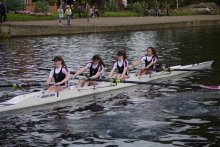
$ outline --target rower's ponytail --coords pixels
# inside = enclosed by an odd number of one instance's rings
[[[99,60],[99,65],[101,65],[105,66],[105,65],[101,57],[99,56],[101,55],[94,55],[92,59],[93,61],[98,60]]]
[[[67,67],[63,58],[61,56],[61,63],[63,67]]]
[[[105,68],[105,65],[101,57],[100,57],[99,61],[100,63],[99,64],[104,66]]]

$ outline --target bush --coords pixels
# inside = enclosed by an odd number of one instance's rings
[[[143,5],[139,2],[135,2],[132,6],[132,10],[137,13],[138,13],[138,16],[140,16],[140,15],[144,10],[144,5]]]
[[[7,10],[9,11],[13,11],[11,12],[17,13],[17,12],[25,9],[25,5],[22,1],[18,0],[8,0],[7,3]]]
[[[102,17],[136,17],[139,15],[137,13],[128,11],[119,11],[117,12],[113,11],[115,12],[106,11],[103,15],[102,13]]]
[[[37,13],[44,13],[44,14],[48,12],[49,12],[50,6],[48,2],[44,0],[38,0],[35,4],[34,12],[35,11]]]
[[[106,10],[113,11],[118,10],[118,7],[115,1],[116,0],[110,0],[104,5],[106,6],[104,6]]]

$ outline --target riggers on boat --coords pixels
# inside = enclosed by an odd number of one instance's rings
[[[95,94],[100,93],[102,93],[128,87],[136,85],[138,84],[133,83],[117,83],[117,86],[113,83],[109,82],[100,82],[99,84],[94,87],[94,86],[83,87],[79,89],[76,89],[75,86],[71,86],[67,89],[64,90],[57,93],[44,94],[45,91],[41,91],[17,96],[7,101],[0,103],[0,112],[7,111],[37,106],[62,101],[69,99],[73,99],[81,97]],[[189,73],[191,71],[175,71],[169,72],[165,71],[161,71],[150,75],[146,75],[139,77],[134,76],[136,75],[131,75],[131,77],[125,80],[128,81],[147,82],[163,78]],[[171,69],[201,69],[210,68],[213,62],[214,61],[209,61],[201,63],[188,65],[181,66],[181,65],[171,67]]]

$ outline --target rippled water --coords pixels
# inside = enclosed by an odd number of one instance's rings
[[[82,98],[68,102],[63,102],[62,105],[52,105],[31,109],[26,109],[10,113],[0,113],[0,145],[5,146],[101,146],[144,146],[217,146],[220,142],[220,91],[213,91],[201,89],[196,89],[176,87],[160,87],[156,86],[152,87],[142,85],[119,91],[97,96],[95,101],[93,97]],[[152,46],[156,48],[160,57],[160,61],[168,66],[182,64],[188,64],[212,60],[216,60],[211,68],[220,69],[220,49],[219,51],[220,29],[219,25],[212,27],[202,27],[153,30],[141,32],[111,33],[93,34],[70,36],[46,37],[18,38],[13,38],[9,40],[0,40],[0,76],[1,84],[31,80],[41,81],[46,79],[48,71],[35,71],[27,70],[24,66],[31,65],[38,65],[41,67],[50,67],[54,64],[50,60],[56,55],[62,55],[70,69],[74,71],[89,61],[94,54],[100,54],[103,58],[107,66],[107,72],[109,70],[118,48],[125,48],[128,54],[130,63],[142,55],[145,50],[148,46]],[[199,72],[183,77],[178,77],[164,80],[163,82],[183,84],[198,83],[220,85],[220,77],[218,72]],[[0,88],[0,102],[18,95],[41,89],[41,87],[37,87],[32,89],[24,89]],[[78,81],[71,81],[72,85]]]

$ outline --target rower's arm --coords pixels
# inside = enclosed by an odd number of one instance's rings
[[[145,69],[147,69],[153,65],[154,64],[153,60],[150,64],[145,67]]]
[[[75,73],[73,77],[74,78],[80,74],[86,71],[87,69],[87,67],[84,67],[82,68]]]
[[[49,85],[51,83],[52,79],[52,77],[48,77],[47,82],[46,80],[46,85]]]
[[[121,73],[120,79],[123,79],[128,69],[128,67],[125,67],[122,74]]]
[[[140,60],[138,60],[134,62],[132,66],[131,64],[131,68],[130,66],[131,69],[136,66],[140,64],[142,61]]]
[[[115,70],[115,67],[113,67],[109,75],[109,77],[112,77]]]

